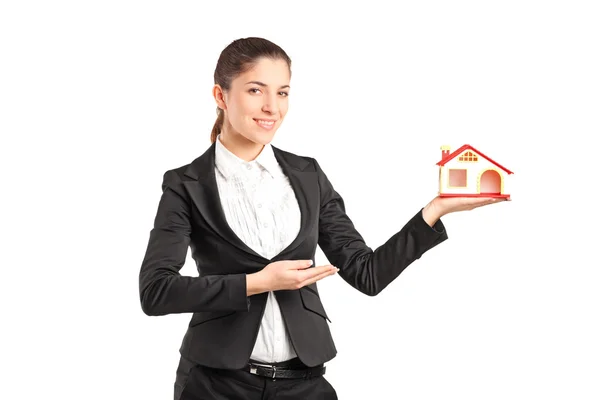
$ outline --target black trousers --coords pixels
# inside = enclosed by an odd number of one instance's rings
[[[329,382],[323,376],[306,379],[272,379],[254,375],[242,370],[231,370],[215,369],[199,365],[181,357],[177,370],[174,386],[174,400],[338,400],[336,392]]]

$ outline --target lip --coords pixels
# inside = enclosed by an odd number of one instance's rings
[[[267,131],[271,131],[275,129],[276,125],[276,120],[270,119],[254,119],[254,120],[259,127]]]
[[[264,121],[271,122],[275,122],[278,121],[273,119],[257,118],[252,118],[256,121]]]

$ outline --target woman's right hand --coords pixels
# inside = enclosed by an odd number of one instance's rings
[[[312,268],[312,260],[284,260],[268,264],[264,269],[256,273],[247,275],[247,296],[263,292],[279,290],[295,290],[307,285],[314,283],[328,276],[335,274],[339,269],[330,264],[319,266]]]

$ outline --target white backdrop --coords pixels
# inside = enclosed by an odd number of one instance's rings
[[[281,45],[294,60],[289,114],[272,144],[294,153],[315,157],[345,200],[349,216],[372,249],[380,246],[436,194],[440,146],[471,144],[515,172],[512,177],[513,201],[443,218],[450,238],[412,265],[378,297],[365,297],[338,277],[328,278],[319,285],[339,353],[328,365],[327,377],[342,399],[600,399],[600,347],[597,192],[597,169],[600,98],[599,13],[593,1],[436,1],[392,3],[377,1],[331,5],[327,2],[171,2],[122,0],[118,1],[4,1],[0,7],[0,110],[2,194],[2,380],[0,398],[123,399],[171,399],[179,348],[190,315],[148,317],[140,310],[137,278],[161,192],[162,173],[188,163],[205,151],[216,113],[211,91],[214,68],[221,49],[238,37],[263,36]],[[189,258],[181,273],[196,276],[193,260]],[[328,263],[319,251],[316,264]]]

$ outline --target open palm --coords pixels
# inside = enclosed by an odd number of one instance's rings
[[[423,210],[423,216],[426,222],[431,226],[440,218],[445,215],[455,212],[471,210],[480,207],[491,204],[503,202],[509,199],[505,198],[493,198],[471,197],[442,197],[438,196],[431,201]]]
[[[454,212],[465,211],[470,210],[487,205],[505,201],[508,199],[502,198],[494,198],[472,197],[436,197],[433,201],[436,207],[440,210],[442,214],[448,214]]]

